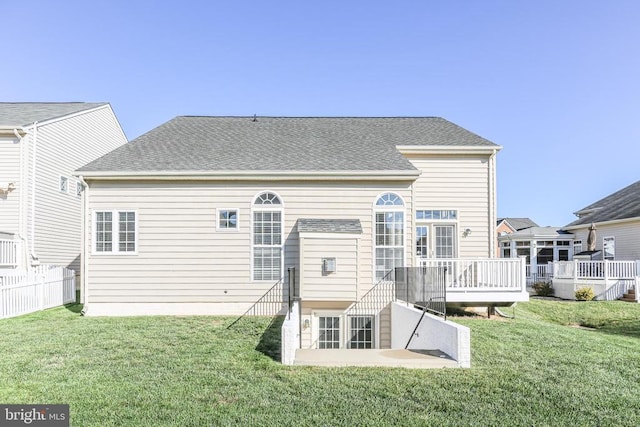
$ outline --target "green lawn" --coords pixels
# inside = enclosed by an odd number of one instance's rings
[[[472,369],[426,370],[401,369],[284,367],[267,356],[277,342],[267,319],[245,319],[229,330],[233,318],[187,317],[89,318],[79,316],[78,305],[0,321],[0,403],[70,403],[73,426],[144,426],[255,425],[276,426],[325,425],[544,426],[640,426],[640,305],[620,302],[592,302],[574,303],[534,300],[515,309],[515,320],[490,320],[468,317],[455,319],[472,329]],[[568,326],[577,324],[598,328],[592,331]]]

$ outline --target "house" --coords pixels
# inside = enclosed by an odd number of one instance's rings
[[[533,221],[529,218],[498,218],[497,223],[496,232],[498,237],[513,233],[527,228],[539,226]],[[498,242],[496,239],[496,256],[501,256]]]
[[[72,175],[74,170],[92,160],[126,143],[126,138],[109,103],[0,103],[0,268],[23,268],[42,263],[66,267],[80,271],[81,229],[83,213],[82,199],[83,183]]]
[[[548,280],[552,272],[548,266],[552,261],[565,261],[572,260],[574,255],[573,234],[556,227],[545,226],[547,227],[532,226],[513,232],[504,234],[498,237],[499,253],[501,258],[516,258],[523,257],[526,261],[526,271],[527,283],[531,284],[543,280]]]
[[[563,228],[575,236],[573,243],[576,253],[591,250],[588,246],[589,231],[593,224],[595,230],[594,251],[600,251],[603,259],[614,260],[640,260],[640,180],[622,189],[575,212],[577,219]]]
[[[83,295],[86,315],[205,314],[241,314],[284,282],[294,283],[300,302],[301,346],[327,348],[344,346],[345,337],[358,337],[357,345],[367,348],[390,345],[389,324],[377,317],[378,312],[350,317],[345,313],[379,284],[385,282],[395,267],[446,267],[447,302],[482,304],[506,304],[527,299],[520,260],[494,259],[496,173],[495,158],[501,147],[440,117],[365,118],[361,117],[177,117],[77,170],[77,176],[88,184],[83,283]]]
[[[640,180],[574,213],[579,217],[562,229],[572,235],[573,262],[557,261],[553,263],[553,286],[556,295],[568,299],[574,299],[577,288],[590,287],[594,291],[596,299],[607,300],[621,299],[640,303]]]

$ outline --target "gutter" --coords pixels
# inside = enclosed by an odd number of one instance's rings
[[[78,176],[82,175],[86,179],[96,178],[106,180],[165,180],[169,179],[198,180],[252,181],[259,180],[298,180],[319,181],[348,179],[353,180],[405,180],[416,180],[422,173],[418,170],[408,170],[378,171],[374,173],[370,171],[263,171],[202,171],[198,170],[172,171],[87,171],[79,170],[73,175]]]
[[[401,154],[488,154],[493,155],[498,151],[500,151],[503,147],[498,145],[488,146],[443,146],[421,145],[397,145],[396,148]]]
[[[593,223],[599,226],[604,225],[613,225],[630,222],[640,221],[640,217],[636,217],[626,218],[606,221],[596,222],[590,221],[586,223],[571,226],[561,227],[562,230],[572,230],[584,228],[589,226]]]
[[[35,250],[35,220],[36,198],[35,193],[36,189],[37,175],[36,163],[37,149],[37,141],[38,123],[36,120],[33,124],[33,144],[32,167],[33,173],[31,191],[31,250],[32,264],[38,260]]]

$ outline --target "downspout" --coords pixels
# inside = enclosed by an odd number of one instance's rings
[[[497,150],[494,149],[490,157],[489,162],[489,206],[489,258],[495,258],[496,256],[497,233],[496,228],[496,218],[497,196],[496,164],[496,158]]]
[[[79,180],[83,186],[82,198],[83,212],[81,223],[81,276],[81,286],[80,301],[83,305],[83,308],[81,312],[84,316],[88,309],[88,289],[87,285],[88,267],[87,235],[87,220],[89,212],[88,208],[89,204],[88,200],[89,194],[89,187],[82,175],[78,176]]]
[[[31,240],[30,238],[32,264],[39,264],[37,256],[35,250],[35,216],[36,198],[35,194],[36,186],[37,174],[36,165],[37,145],[37,141],[38,123],[36,120],[33,124],[33,146],[32,167],[33,173],[31,191]]]
[[[19,210],[18,219],[18,226],[17,235],[21,242],[20,259],[20,268],[26,268],[29,262],[28,252],[29,254],[28,240],[26,239],[27,231],[27,223],[25,211],[27,180],[27,166],[28,162],[26,146],[28,145],[24,141],[24,137],[29,134],[24,128],[14,128],[13,132],[20,144],[20,165],[19,188],[19,195],[18,206]]]

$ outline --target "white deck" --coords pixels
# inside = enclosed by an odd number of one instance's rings
[[[515,302],[525,302],[529,300],[529,294],[526,288],[526,267],[524,258],[508,259],[486,258],[488,259],[418,259],[418,265],[422,267],[447,267],[446,282],[446,297],[447,303],[457,303],[469,305],[508,305]]]

